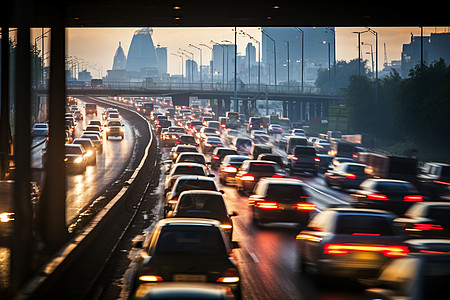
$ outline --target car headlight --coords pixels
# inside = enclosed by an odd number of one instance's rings
[[[82,157],[78,157],[73,161],[78,164],[78,163],[82,163],[83,162],[83,158]]]
[[[88,157],[92,155],[93,153],[93,151],[92,150],[88,150],[86,154],[87,157],[88,155]]]
[[[110,130],[109,126],[108,128],[107,126],[106,131],[109,132]]]
[[[121,132],[124,132],[124,128],[122,126],[120,129]]]
[[[12,221],[14,220],[13,215],[14,217],[14,213],[9,213],[5,212],[7,213],[0,213],[0,222],[5,223],[10,222],[8,221]]]

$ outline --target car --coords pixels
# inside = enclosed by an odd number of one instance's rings
[[[196,152],[181,152],[177,157],[175,164],[180,163],[186,163],[188,162],[195,163],[207,166],[208,162],[207,164],[204,154]]]
[[[94,145],[96,150],[100,152],[104,151],[103,150],[103,143],[101,138],[98,133],[94,133],[84,132],[81,138],[87,138],[91,140]]]
[[[270,222],[279,222],[298,223],[302,228],[308,224],[312,213],[315,209],[315,205],[310,201],[310,197],[302,181],[288,178],[262,178],[255,187],[253,193],[249,198],[248,202],[253,214],[252,220],[255,225],[259,225]]]
[[[405,213],[403,217],[396,218],[394,221],[395,225],[399,227],[407,235],[411,238],[416,238],[425,239],[431,238],[450,239],[450,202],[422,202],[422,201],[413,204]]]
[[[269,154],[273,153],[272,147],[271,145],[261,144],[252,144],[250,152],[250,157],[251,155],[252,159],[256,160],[260,154]]]
[[[218,170],[218,174],[220,183],[227,185],[230,181],[235,182],[235,176],[238,170],[241,166],[244,161],[248,160],[252,159],[251,158],[247,156],[235,155],[228,155],[223,158],[223,159]]]
[[[221,222],[220,226],[224,231],[229,240],[232,241],[233,225],[231,217],[237,216],[236,211],[230,214],[228,213],[222,193],[210,190],[189,190],[181,193],[173,211],[168,217],[200,218],[214,219]]]
[[[317,176],[320,159],[318,158],[314,147],[310,146],[296,146],[293,151],[293,154],[287,156],[288,162],[288,166],[290,170],[291,175],[301,172],[310,172],[313,176]]]
[[[164,210],[164,217],[168,216],[170,212],[174,209],[179,197],[182,192],[190,190],[203,190],[218,191],[216,184],[213,178],[205,176],[184,175],[177,177],[170,191],[166,194]]]
[[[283,170],[286,168],[287,164],[287,162],[283,156],[279,154],[267,153],[263,153],[258,155],[257,160],[271,161],[276,162],[281,170]]]
[[[262,118],[260,117],[250,117],[249,122],[247,126],[247,132],[249,133],[253,130],[259,130],[263,128],[264,127]]]
[[[308,146],[308,142],[306,138],[304,137],[299,136],[295,136],[291,135],[286,137],[286,146],[285,151],[288,155],[292,155],[293,154],[296,147],[299,146]]]
[[[387,210],[395,213],[400,216],[404,214],[404,213],[410,206],[419,201],[423,201],[423,197],[411,183],[403,180],[385,179],[374,179],[370,178],[363,181],[355,192],[350,200],[351,206],[358,208],[371,208]]]
[[[196,133],[196,137],[199,143],[200,143],[206,139],[208,137],[220,137],[220,131],[215,128],[209,127],[203,127]]]
[[[234,149],[233,149],[226,147],[219,147],[215,148],[212,154],[211,161],[211,168],[214,169],[218,169],[224,157],[228,155],[237,155],[237,151]]]
[[[42,137],[47,137],[49,134],[49,124],[47,123],[37,123],[33,125],[32,133],[33,137],[44,136]]]
[[[298,129],[292,129],[290,133],[293,135],[297,136],[301,136],[305,137],[306,135],[305,136],[305,131],[306,130],[302,129],[296,128]]]
[[[85,129],[83,130],[86,131],[90,131],[99,132],[97,133],[102,134],[102,130],[101,126],[97,125],[87,125]]]
[[[210,120],[212,121],[207,121],[206,126],[209,128],[214,128],[218,131],[222,130],[221,129],[221,123],[218,121],[214,121]]]
[[[125,133],[124,124],[118,119],[109,119],[106,126],[106,139],[108,140],[110,136],[121,137],[122,141],[124,138],[124,131]]]
[[[84,149],[86,152],[85,156],[87,165],[96,165],[96,150],[94,145],[90,139],[88,138],[77,138],[73,140],[72,144],[77,144],[82,145]]]
[[[268,134],[276,134],[280,133],[279,134],[283,133],[283,128],[278,124],[270,124],[268,128]]]
[[[175,126],[171,126],[167,129],[169,130],[163,134],[161,134],[161,139],[163,146],[172,146],[176,145],[179,141],[181,135],[185,134],[185,131],[183,127]]]
[[[260,179],[264,177],[272,177],[274,176],[280,178],[284,177],[284,175],[278,167],[277,163],[271,161],[249,160],[245,160],[242,164],[235,176],[237,189],[240,194],[244,194],[253,191],[253,189]]]
[[[439,163],[431,162],[426,162],[420,170],[420,172],[417,176],[418,182],[418,186],[419,190],[424,192],[432,199],[438,199],[443,196],[448,196],[450,193],[450,164]]]
[[[156,134],[161,134],[162,129],[165,128],[170,128],[168,127],[172,126],[172,122],[170,120],[164,119],[166,120],[159,120],[156,126]]]
[[[405,237],[393,224],[395,215],[387,211],[371,209],[342,208],[328,208],[314,216],[305,229],[301,230],[296,236],[297,258],[297,263],[300,271],[308,274],[316,274],[315,278],[319,280],[325,276],[330,276],[348,278],[369,278],[377,275],[380,270],[394,257],[405,257],[409,252],[408,248],[403,242]]]
[[[230,243],[220,227],[221,223],[217,220],[186,218],[169,218],[158,221],[144,242],[141,252],[137,257],[136,265],[138,266],[133,281],[133,286],[135,291],[141,284],[152,283],[154,287],[161,283],[175,281],[201,282],[212,283],[220,283],[224,286],[229,287],[237,298],[241,298],[240,275],[239,270],[233,258],[233,249],[239,246],[235,243]]]
[[[107,108],[102,114],[102,119],[106,121],[108,118],[109,113],[114,112],[112,113],[117,113],[117,114],[119,113],[117,109],[113,108]]]
[[[328,171],[330,163],[331,163],[334,157],[327,154],[316,154],[320,161],[319,160],[318,172],[323,173],[324,173],[327,171]]]
[[[348,162],[355,162],[355,160],[351,158],[343,157],[333,157],[333,158],[329,165],[327,170],[331,170],[336,167],[340,165],[341,163]]]
[[[169,154],[169,157],[174,163],[180,153],[185,152],[198,152],[197,146],[191,145],[180,144],[172,148]]]
[[[185,145],[191,145],[198,146],[198,144],[195,139],[192,135],[185,134],[181,134],[179,140],[176,144]]]
[[[220,138],[215,136],[209,136],[205,138],[201,144],[202,152],[205,153],[213,152],[213,150],[217,147],[223,147],[224,145],[224,144]]]
[[[82,112],[78,110],[77,110],[75,111],[74,112],[74,119],[77,120],[83,120],[84,118],[84,116]]]
[[[328,152],[331,148],[331,144],[328,140],[322,139],[318,139],[313,143],[313,147],[315,148],[317,153],[322,154],[328,154]]]
[[[179,163],[173,165],[166,173],[167,175],[165,179],[164,192],[165,194],[171,190],[174,183],[178,177],[186,175],[207,176],[214,176],[208,174],[208,170],[206,166],[201,164],[193,163]]]
[[[97,105],[93,103],[86,103],[85,106],[85,113],[86,115],[91,114],[95,114],[93,115],[97,116]]]
[[[219,283],[184,282],[161,282],[156,285],[152,284],[141,284],[136,291],[132,298],[134,300],[147,300],[187,299],[206,299],[229,300],[236,299],[230,288]]]
[[[225,139],[229,142],[231,142],[233,139],[234,138],[240,135],[239,131],[235,129],[227,129],[225,135]]]
[[[237,136],[237,137],[234,138],[230,146],[230,148],[237,150],[238,154],[241,155],[249,155],[251,151],[251,147],[253,143],[251,139],[250,138],[242,137]]]
[[[65,144],[65,158],[64,160],[66,169],[70,172],[79,173],[83,173],[86,169],[86,152],[82,146],[78,144]]]
[[[415,238],[409,239],[404,241],[404,244],[408,246],[410,253],[450,253],[450,239],[446,238],[447,239],[431,238]],[[395,226],[395,219],[394,224]]]
[[[103,126],[103,124],[101,120],[93,119],[91,121],[90,119],[88,125],[96,125],[100,126],[101,130]]]
[[[366,299],[384,299],[388,300],[401,299],[409,300],[418,299],[428,300],[435,299],[443,299],[448,292],[448,284],[450,281],[450,254],[448,253],[431,253],[409,254],[407,257],[397,258],[391,261],[382,271],[373,285],[375,286],[365,290]]]
[[[339,165],[333,169],[328,171],[324,173],[324,177],[325,183],[329,186],[337,186],[342,189],[353,188],[358,188],[359,186],[367,177],[364,170],[365,170],[366,165],[363,164],[346,162]]]

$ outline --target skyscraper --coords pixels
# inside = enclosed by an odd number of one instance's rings
[[[159,72],[163,74],[167,73],[167,47],[160,47],[160,45],[158,44],[156,49],[155,49],[158,62],[158,68]]]
[[[121,48],[121,43],[119,40],[119,45],[116,51],[113,61],[113,66],[112,70],[125,70],[126,66],[126,57],[124,53],[122,46]]]
[[[127,57],[126,64],[126,72],[142,72],[145,70],[146,74],[150,71],[157,71],[158,65],[158,61],[153,41],[151,36],[153,32],[152,28],[147,27],[136,31],[135,32],[130,45]]]

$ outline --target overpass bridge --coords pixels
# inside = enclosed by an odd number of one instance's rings
[[[318,117],[326,117],[328,113],[328,106],[337,105],[343,103],[344,95],[333,90],[307,86],[265,85],[237,85],[235,90],[234,84],[188,83],[157,83],[142,81],[144,82],[108,82],[100,86],[94,86],[83,84],[67,84],[67,95],[76,96],[84,95],[99,96],[128,96],[171,97],[173,105],[189,105],[189,97],[195,97],[202,99],[211,99],[213,110],[220,115],[232,110],[241,112],[248,116],[253,109],[257,107],[257,101],[267,107],[268,103],[263,101],[282,101],[283,116],[288,117],[296,123]]]

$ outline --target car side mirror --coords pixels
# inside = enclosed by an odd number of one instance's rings
[[[231,217],[239,216],[238,215],[238,213],[234,211],[233,211],[230,216]]]
[[[225,194],[225,191],[224,190],[220,190],[218,191],[222,194]]]
[[[206,165],[210,165],[209,166],[213,164],[210,162],[206,162]]]
[[[215,175],[213,174],[208,174],[207,177],[215,177]]]
[[[144,241],[144,237],[140,235],[141,236],[138,236],[134,239],[132,241],[132,246],[135,248],[143,248]]]
[[[240,246],[238,242],[236,241],[232,241],[231,244],[232,249],[236,249],[240,248]]]

